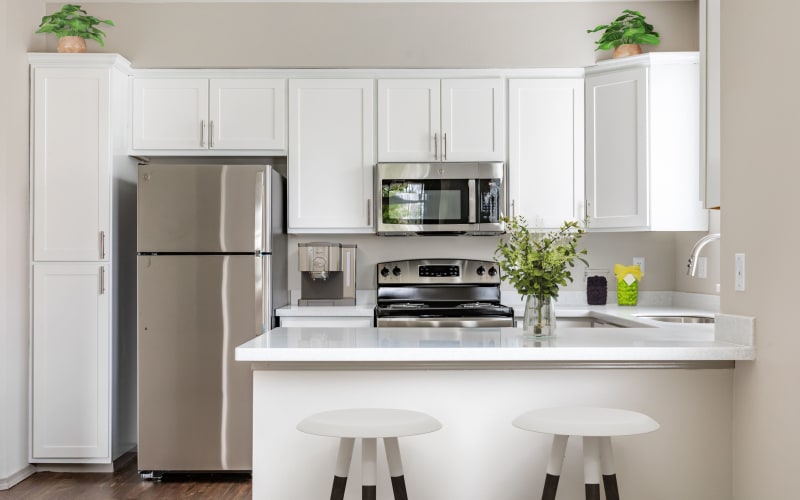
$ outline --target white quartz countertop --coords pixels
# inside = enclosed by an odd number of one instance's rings
[[[349,362],[520,362],[543,361],[720,361],[753,360],[755,355],[753,347],[715,340],[713,325],[675,325],[660,327],[619,328],[562,328],[554,338],[537,341],[526,340],[519,328],[276,328],[236,348],[236,359],[240,361],[261,362]]]

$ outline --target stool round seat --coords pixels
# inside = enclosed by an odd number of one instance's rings
[[[584,407],[566,407],[564,408],[549,408],[533,410],[525,413],[513,420],[513,425],[523,430],[558,435],[585,436],[616,436],[640,434],[655,431],[661,426],[649,416],[634,411],[612,408]]]
[[[305,433],[324,436],[348,438],[376,438],[399,437],[423,434],[433,432],[440,429],[442,425],[438,420],[424,413],[410,410],[382,408],[358,408],[327,411],[312,415],[304,419],[297,425],[297,429]]]

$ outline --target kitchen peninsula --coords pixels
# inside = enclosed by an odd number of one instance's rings
[[[277,328],[236,348],[236,360],[252,363],[254,380],[254,423],[253,498],[320,498],[327,494],[338,441],[304,434],[294,428],[303,417],[319,411],[351,407],[394,407],[425,411],[443,422],[440,432],[401,439],[409,496],[419,499],[506,500],[527,498],[541,489],[551,437],[521,432],[509,423],[520,413],[537,407],[590,405],[626,408],[647,413],[661,423],[660,431],[644,436],[620,438],[614,443],[621,489],[627,498],[724,500],[730,498],[733,364],[737,361],[754,359],[753,347],[716,340],[713,325],[658,325],[645,319],[635,328],[563,328],[555,338],[536,342],[526,341],[515,328]],[[579,440],[570,440],[560,492],[566,498],[582,498],[582,466]],[[379,459],[378,499],[392,498],[385,461]],[[347,499],[358,499],[360,471],[352,466]],[[359,464],[358,447],[353,462]]]

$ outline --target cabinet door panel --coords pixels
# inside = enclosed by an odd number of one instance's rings
[[[39,68],[34,72],[34,123],[33,180],[34,260],[74,260],[93,261],[107,258],[110,241],[109,226],[109,146],[109,139],[103,131],[108,129],[109,105],[109,73],[104,70],[74,70]]]
[[[32,375],[32,459],[61,458],[110,458],[109,427],[110,418],[109,315],[109,269],[107,265],[82,263],[70,264],[34,264],[33,276]]]
[[[133,149],[207,149],[208,79],[135,79],[133,83]]]
[[[442,81],[442,125],[444,161],[505,161],[503,114],[504,103],[502,79],[454,79]]]
[[[282,150],[286,148],[286,80],[280,79],[212,79],[210,83],[210,139],[209,146],[214,149],[267,149]]]
[[[378,80],[378,159],[382,162],[440,161],[441,157],[440,140],[440,81],[436,79]]]
[[[596,228],[613,227],[646,227],[648,223],[647,134],[647,68],[637,68],[594,77],[587,80],[587,149],[586,154],[587,198],[591,226]]]
[[[531,225],[542,228],[557,228],[566,220],[580,219],[583,213],[584,187],[583,118],[584,106],[583,81],[578,79],[509,80],[509,181],[513,215],[524,215]]]
[[[289,230],[296,232],[372,232],[372,171],[374,163],[374,96],[372,80],[350,80],[346,79],[318,80],[290,80],[290,141],[288,167],[289,205]]]

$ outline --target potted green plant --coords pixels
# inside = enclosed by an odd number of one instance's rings
[[[558,296],[559,288],[573,281],[570,269],[574,267],[576,259],[588,265],[583,256],[588,252],[577,248],[579,240],[585,232],[585,222],[565,221],[559,229],[546,232],[535,231],[529,228],[526,219],[521,216],[502,219],[506,224],[507,235],[499,241],[495,252],[496,260],[502,272],[501,279],[510,282],[521,296],[526,297],[523,329],[526,336],[541,337],[552,335],[555,330],[555,320],[554,301]]]
[[[35,33],[54,33],[59,39],[57,52],[86,52],[85,39],[96,40],[100,45],[104,46],[103,37],[107,34],[96,27],[99,23],[114,26],[113,20],[102,20],[90,15],[78,5],[66,4],[57,12],[43,17],[39,28]]]
[[[600,39],[595,42],[597,46],[595,50],[603,50],[614,49],[613,58],[623,57],[642,53],[640,44],[658,45],[660,41],[660,35],[654,31],[654,26],[646,22],[645,17],[640,12],[626,9],[622,14],[609,24],[601,25],[587,31],[587,33],[593,33],[604,30]]]

